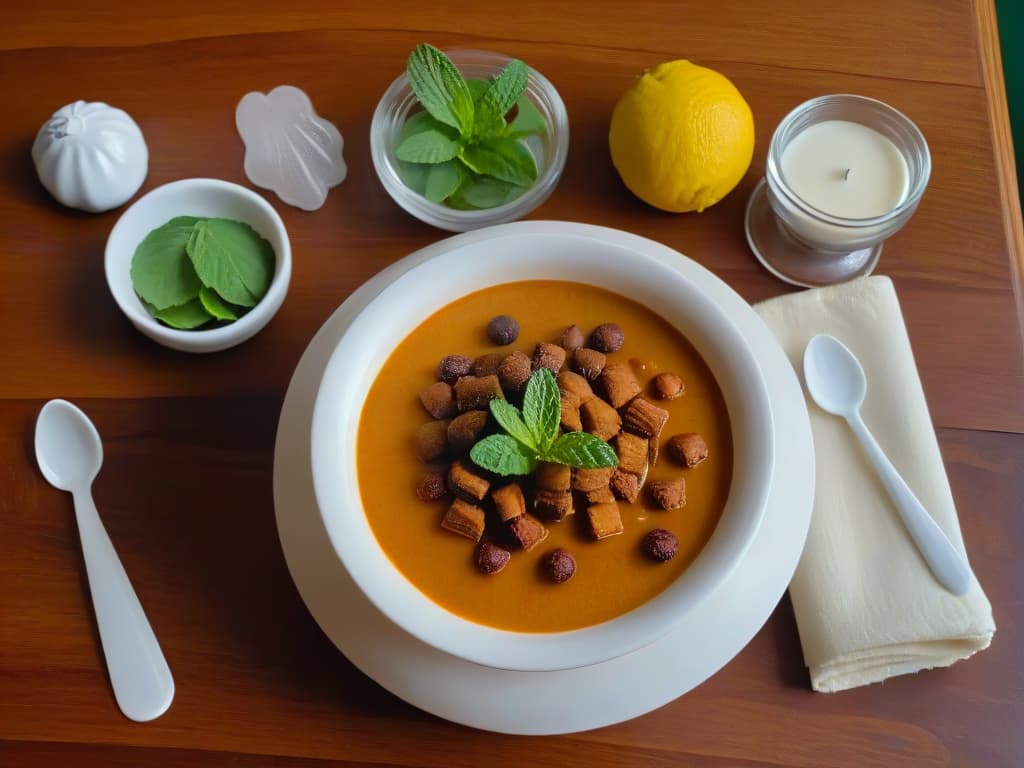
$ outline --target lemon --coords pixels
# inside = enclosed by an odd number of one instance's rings
[[[749,168],[754,148],[754,124],[751,109],[731,81],[716,71],[683,59],[661,64],[641,76],[621,97],[613,112],[609,136],[609,144],[613,163],[626,186],[637,196],[652,206],[672,212],[701,211],[719,201],[735,187]]]

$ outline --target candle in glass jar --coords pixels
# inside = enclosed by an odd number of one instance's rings
[[[889,213],[905,200],[909,190],[909,169],[903,155],[893,142],[869,126],[846,120],[826,120],[809,126],[792,137],[781,156],[781,171],[786,183],[794,194],[808,204],[829,215],[849,219],[869,219]]]

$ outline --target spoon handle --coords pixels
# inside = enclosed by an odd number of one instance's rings
[[[971,580],[971,572],[964,557],[958,552],[897,471],[864,423],[858,411],[847,419],[870,459],[912,538],[938,581],[953,594],[962,595],[967,591]]]
[[[154,719],[166,711],[174,696],[174,681],[158,642],[126,573],[97,512],[89,488],[73,492],[76,516],[88,579],[103,650],[117,703],[124,715],[133,720],[142,722]]]

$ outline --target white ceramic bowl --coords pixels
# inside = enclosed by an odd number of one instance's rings
[[[291,252],[289,238],[280,216],[262,196],[242,186],[222,180],[197,178],[172,182],[152,190],[140,198],[121,215],[108,237],[105,252],[105,269],[107,282],[113,297],[122,311],[139,331],[165,346],[181,351],[205,353],[218,351],[237,345],[253,336],[265,326],[280,308],[288,289],[291,271]],[[162,324],[150,315],[133,289],[130,276],[130,264],[136,249],[149,232],[175,217],[185,215],[229,218],[247,223],[273,246],[276,261],[274,274],[266,295],[250,311],[234,322],[207,330],[177,330]]]
[[[317,395],[312,424],[312,471],[318,505],[332,545],[358,586],[383,613],[409,633],[440,650],[486,666],[527,671],[543,671],[584,666],[624,655],[661,637],[695,606],[709,597],[742,559],[761,521],[773,471],[773,424],[766,386],[756,361],[731,319],[688,278],[640,252],[598,240],[554,234],[536,234],[527,223],[501,226],[509,235],[450,249],[401,275],[363,309],[333,350]],[[397,570],[378,545],[361,505],[355,462],[357,430],[362,404],[379,370],[397,344],[430,315],[461,296],[492,285],[527,279],[571,280],[603,287],[643,303],[683,333],[706,360],[722,391],[729,412],[734,448],[732,485],[719,524],[697,559],[671,586],[645,604],[613,620],[582,629],[555,633],[520,633],[496,629],[463,619],[430,600]],[[704,269],[687,260],[694,270]]]

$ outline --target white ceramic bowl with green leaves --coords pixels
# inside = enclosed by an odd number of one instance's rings
[[[291,253],[289,237],[280,216],[262,196],[242,186],[224,180],[196,178],[176,181],[154,189],[139,199],[121,215],[108,237],[105,252],[106,279],[113,298],[131,323],[142,333],[163,345],[181,351],[203,353],[219,351],[240,344],[260,331],[278,311],[288,290],[291,271]],[[171,327],[155,318],[143,303],[132,282],[132,261],[137,249],[150,233],[178,217],[196,217],[202,219],[224,219],[245,224],[268,243],[273,252],[273,266],[265,292],[252,306],[237,312],[238,319],[228,322],[211,322],[206,326],[189,330]]]

